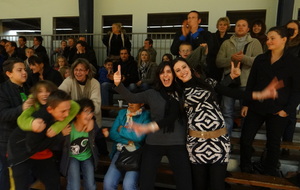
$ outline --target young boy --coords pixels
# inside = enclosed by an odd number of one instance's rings
[[[0,89],[0,144],[0,183],[1,189],[5,190],[9,190],[9,180],[7,158],[6,159],[7,150],[7,146],[8,140],[13,130],[18,126],[16,121],[21,112],[31,106],[30,100],[31,99],[27,100],[27,96],[29,91],[29,87],[26,83],[27,77],[27,73],[25,69],[25,64],[20,59],[14,58],[10,58],[3,63],[3,68],[5,75],[9,78],[5,82],[1,84]]]
[[[101,85],[101,89],[102,105],[110,105],[112,102],[112,98],[110,101],[110,97],[112,97],[111,93],[114,93],[112,92],[113,82],[113,64],[112,60],[108,59],[106,59],[104,63],[104,67],[102,67],[99,69],[98,76],[99,76],[98,81],[99,81]]]
[[[57,121],[64,121],[69,114],[71,107],[71,97],[65,92],[61,90],[56,90],[50,94],[47,100],[47,104],[43,106],[36,112],[32,116],[36,118],[40,118],[44,120],[46,126],[44,130],[39,133],[22,131],[20,128],[16,128],[13,132],[9,140],[8,147],[8,161],[13,170],[13,174],[16,190],[27,189],[30,184],[30,180],[29,178],[32,174],[43,182],[47,189],[59,189],[60,187],[59,172],[53,160],[53,154],[50,148],[55,145],[61,143],[63,139],[61,133],[51,138],[46,135],[48,128]]]
[[[80,109],[74,120],[71,124],[71,131],[70,135],[66,137],[63,150],[63,155],[61,161],[61,165],[60,169],[62,174],[67,177],[67,189],[80,189],[81,185],[80,173],[82,174],[83,178],[84,189],[91,190],[96,190],[96,185],[94,175],[94,170],[98,162],[98,158],[97,149],[94,141],[95,137],[94,122],[94,113],[95,107],[92,100],[85,98],[76,102],[80,105]]]

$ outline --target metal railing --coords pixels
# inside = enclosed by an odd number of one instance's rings
[[[104,34],[68,34],[64,35],[60,34],[61,35],[40,35],[44,39],[42,44],[46,49],[52,65],[55,61],[57,55],[52,55],[53,50],[59,47],[61,40],[66,40],[70,37],[73,37],[77,39],[81,36],[85,36],[88,43],[92,46],[95,51],[97,59],[98,65],[101,66],[106,58],[106,46],[102,43],[102,39]],[[170,53],[170,47],[175,33],[128,33],[127,35],[129,36],[132,44],[131,55],[135,58],[137,55],[138,49],[142,47],[145,39],[149,38],[153,39],[153,46],[157,52],[156,63],[160,63],[162,55],[166,53]],[[6,39],[10,41],[18,42],[18,36],[9,35],[1,35],[0,39]],[[27,39],[26,45],[29,47],[33,46],[33,39],[35,35],[24,35]]]

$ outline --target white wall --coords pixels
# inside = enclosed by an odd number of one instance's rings
[[[121,15],[128,14],[133,15],[133,32],[146,32],[147,20],[147,13],[156,13],[187,12],[191,10],[205,11],[209,11],[209,30],[213,32],[215,31],[215,24],[218,18],[226,15],[226,11],[239,10],[266,9],[267,11],[266,23],[268,27],[274,26],[276,23],[278,0],[208,0],[183,0],[132,0],[128,1],[120,0],[94,0],[94,33],[101,33],[102,19],[102,15]],[[31,18],[41,18],[41,29],[42,34],[53,34],[53,17],[79,16],[78,0],[25,0],[1,0],[0,5],[1,9],[0,14],[0,19]],[[294,14],[293,19],[297,18],[297,13],[300,6],[300,0],[295,0]]]

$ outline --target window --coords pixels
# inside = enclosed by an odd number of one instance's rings
[[[56,17],[54,18],[53,19],[53,34],[76,34],[80,33],[79,26],[79,17]]]
[[[298,21],[300,21],[300,9],[298,9]]]
[[[148,33],[157,32],[176,32],[180,30],[182,23],[187,17],[188,12],[183,12],[185,13],[162,13],[152,14],[148,14],[148,20],[147,31]],[[206,29],[207,29],[208,21],[208,12],[200,12],[201,22],[201,26]]]
[[[123,28],[126,32],[127,33],[132,33],[132,15],[112,15],[108,16],[103,16],[103,33],[108,33],[106,32],[111,31],[111,27],[113,23],[122,23]]]
[[[28,35],[41,34],[41,19],[39,18],[31,18],[29,19],[3,19],[1,20],[3,28],[4,28],[4,34],[7,35]]]
[[[264,22],[265,22],[266,14],[266,10],[244,10],[242,11],[227,11],[227,17],[229,17],[230,21],[232,27],[230,28],[229,32],[234,32],[234,27],[237,20],[242,19],[247,19],[249,23],[250,26],[252,22],[256,20],[260,20]]]

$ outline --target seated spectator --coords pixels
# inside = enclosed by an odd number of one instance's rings
[[[0,45],[5,46],[5,44],[9,41],[6,39],[1,39],[0,41]]]
[[[61,46],[52,51],[51,55],[55,60],[55,55],[59,56],[63,56],[64,52],[66,49],[67,45],[67,41],[65,40],[61,40],[60,45]]]
[[[25,52],[26,58],[26,60],[24,62],[26,66],[26,70],[28,74],[31,72],[29,65],[28,59],[30,59],[28,58],[34,55],[35,55],[35,50],[34,49],[30,47],[31,48],[26,48]]]
[[[77,52],[76,53],[73,58],[73,60],[75,60],[79,58],[83,58],[87,60],[93,65],[97,72],[98,67],[97,63],[97,59],[94,51],[90,49],[86,48],[88,47],[88,44],[86,42],[82,41],[78,41],[76,45]]]
[[[107,48],[107,56],[115,62],[119,60],[120,56],[120,50],[124,47],[126,47],[128,51],[129,54],[131,50],[131,43],[128,36],[125,34],[125,30],[122,29],[122,24],[120,23],[113,23],[112,26],[112,31],[110,31],[104,36],[102,40],[105,45]]]
[[[66,57],[67,60],[69,64],[70,67],[74,61],[73,59],[77,51],[76,46],[76,39],[72,37],[69,37],[68,40],[68,46],[66,47],[64,53],[63,51],[63,56]]]
[[[120,59],[118,62],[114,63],[114,67],[113,68],[114,72],[116,72],[119,64],[122,68],[122,82],[126,88],[127,87],[130,91],[134,91],[136,88],[136,84],[139,80],[137,63],[134,60],[134,59],[130,54],[129,50],[125,48],[122,48],[120,51]]]
[[[12,58],[12,57],[16,58],[20,58],[22,60],[26,59],[21,55],[18,54],[17,50],[17,46],[16,42],[10,41],[8,41],[5,45],[5,49],[8,56],[8,58]]]
[[[36,56],[32,56],[28,59],[30,68],[32,71],[33,72],[29,75],[28,82],[31,86],[32,86],[41,80],[48,80],[52,81],[55,85],[59,86],[62,83],[63,79],[60,73],[52,68],[47,64],[45,64],[41,58]]]
[[[173,58],[172,54],[167,53],[163,55],[162,58],[161,62],[170,62],[174,59]]]
[[[63,66],[59,71],[61,74],[63,78],[64,79],[65,79],[70,76],[71,68],[68,66]]]
[[[56,61],[54,67],[54,69],[59,71],[62,67],[67,66],[68,66],[68,63],[65,57],[63,56],[57,56]]]
[[[112,60],[108,59],[106,59],[104,63],[104,66],[99,69],[98,76],[99,77],[98,80],[100,83],[101,89],[102,105],[111,105],[112,103],[112,97],[113,89],[112,91],[113,83],[113,64]]]
[[[156,57],[157,53],[155,49],[153,47],[153,40],[151,38],[147,38],[146,40],[145,38],[144,45],[144,46],[139,49],[138,52],[136,59],[138,62],[139,58],[138,56],[142,50],[147,50],[149,53],[151,58],[151,62],[156,62]]]
[[[264,22],[260,20],[255,20],[252,24],[250,28],[250,34],[252,38],[254,38],[258,39],[262,46],[263,50],[263,52],[267,51],[268,49],[266,44],[267,38],[266,33],[265,35],[266,30],[266,26]]]
[[[26,45],[27,40],[25,36],[19,36],[18,41],[19,46],[17,50],[18,55],[24,59],[25,60],[26,58],[25,51],[28,47]]]
[[[139,54],[138,68],[139,80],[136,84],[136,89],[132,92],[139,92],[144,91],[148,89],[150,89],[154,82],[155,78],[155,74],[157,66],[158,65],[154,62],[150,62],[151,58],[149,52],[146,50],[142,50]]]
[[[120,154],[120,150],[124,145],[127,149],[134,150],[139,148],[142,146],[145,135],[136,135],[134,131],[127,128],[128,124],[133,121],[137,123],[145,124],[150,122],[150,113],[142,109],[143,103],[129,103],[127,109],[123,109],[119,111],[118,115],[110,131],[110,137],[114,142],[112,149],[111,155],[112,161],[106,174],[104,178],[104,189],[117,190],[119,182],[123,179],[123,190],[132,190],[139,189],[138,187],[139,171],[120,171],[117,167],[116,169],[115,163]]]

